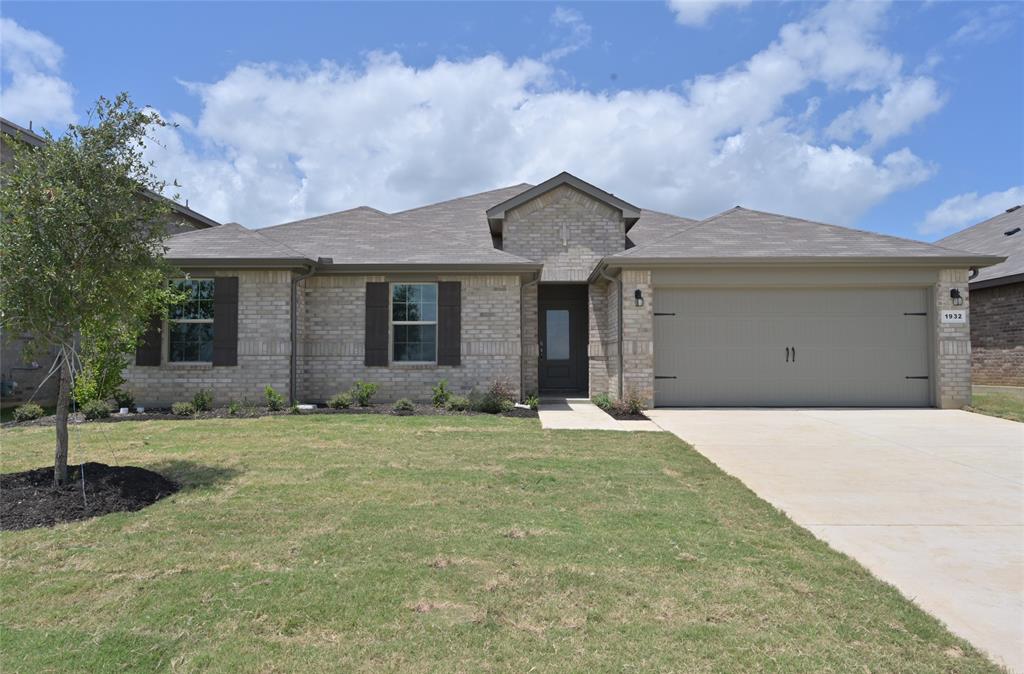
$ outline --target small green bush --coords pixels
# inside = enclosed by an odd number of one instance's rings
[[[503,410],[504,401],[509,401],[514,405],[516,398],[514,390],[510,384],[500,380],[493,383],[489,389],[481,395],[473,393],[470,395],[471,405],[474,410],[486,413],[495,414],[501,413]]]
[[[241,402],[233,400],[228,403],[227,410],[228,414],[234,416],[238,415],[241,409]]]
[[[196,408],[192,402],[176,402],[172,404],[171,410],[174,415],[183,417],[190,416],[194,416],[196,412]]]
[[[341,392],[331,397],[327,402],[328,407],[335,409],[346,409],[352,406],[353,400],[352,395],[345,392]]]
[[[515,409],[515,403],[511,400],[506,399],[502,399],[499,404],[500,413],[507,414],[511,412]]]
[[[13,420],[17,422],[31,421],[43,417],[45,413],[43,408],[39,405],[34,403],[26,403],[14,409],[13,416]]]
[[[441,379],[436,386],[432,387],[432,400],[434,407],[440,408],[444,408],[451,396],[451,392],[448,386],[447,380]]]
[[[607,411],[613,408],[613,402],[610,396],[606,393],[600,393],[592,396],[591,400],[598,408]]]
[[[452,395],[448,399],[446,407],[448,411],[467,411],[470,407],[470,399],[464,396]]]
[[[644,406],[644,402],[635,391],[627,391],[623,397],[615,402],[613,408],[616,413],[623,415],[641,415]]]
[[[91,420],[109,417],[111,412],[109,404],[103,400],[90,400],[79,406],[79,411],[83,414],[85,418]]]
[[[525,402],[528,407],[532,410],[536,411],[539,407],[539,398],[536,394],[532,394],[526,398]]]
[[[415,406],[413,402],[407,398],[403,398],[393,402],[392,411],[398,414],[411,414],[415,412]]]
[[[284,409],[285,403],[284,397],[273,389],[271,386],[267,385],[264,390],[264,395],[267,407],[271,411],[279,411]]]
[[[210,411],[213,407],[213,398],[212,391],[201,389],[196,392],[192,400],[192,403],[196,411]]]
[[[303,411],[299,408],[298,404],[293,404],[289,409],[289,414],[296,415],[300,415]]]
[[[354,400],[359,406],[364,407],[369,406],[372,398],[377,392],[379,387],[374,383],[357,380],[354,384],[351,390],[351,394]]]
[[[124,389],[119,389],[113,393],[113,397],[119,409],[120,408],[131,408],[134,404],[134,398],[132,393]]]

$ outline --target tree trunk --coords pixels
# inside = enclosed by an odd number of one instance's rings
[[[59,357],[61,361],[59,379],[59,391],[57,401],[55,420],[56,424],[56,439],[54,477],[54,486],[59,486],[67,483],[68,439],[68,421],[71,380],[70,364],[62,352]]]

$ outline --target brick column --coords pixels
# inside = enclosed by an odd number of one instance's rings
[[[934,344],[936,387],[936,406],[943,409],[960,408],[971,403],[971,356],[968,272],[964,269],[940,270],[938,283],[934,286],[933,297],[934,318],[936,327]],[[940,317],[942,310],[955,309],[967,311],[967,322],[963,324],[943,324]],[[958,288],[964,301],[961,306],[954,307],[949,293],[952,288]]]
[[[652,406],[654,394],[653,291],[650,271],[630,270],[622,270],[623,331],[623,395],[635,394],[640,396],[648,407]],[[644,307],[636,307],[634,294],[637,289],[641,290],[644,298]]]

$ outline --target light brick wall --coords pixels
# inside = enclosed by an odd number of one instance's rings
[[[1013,386],[1024,386],[1024,282],[971,290],[971,322],[972,379],[974,384]]]
[[[473,388],[482,390],[498,379],[508,381],[518,393],[520,386],[520,281],[517,275],[441,275],[415,278],[368,276],[318,275],[304,281],[300,291],[300,315],[298,371],[298,397],[303,402],[322,402],[336,393],[347,390],[357,378],[380,384],[379,400],[387,401],[405,397],[417,400],[429,400],[432,386],[444,378],[455,393],[466,394]],[[389,281],[415,282],[458,281],[462,284],[462,347],[461,366],[411,365],[396,364],[385,368],[364,366],[365,288],[367,281]]]
[[[524,392],[529,395],[539,391],[539,364],[538,287],[536,283],[523,289],[523,331],[522,360],[524,387]]]
[[[935,324],[935,346],[936,406],[942,408],[959,408],[969,404],[971,400],[971,353],[970,330],[970,301],[966,269],[940,270],[938,283],[934,286],[933,297]],[[955,308],[967,311],[968,321],[964,324],[941,324],[939,317],[942,310]],[[959,289],[965,302],[959,307],[954,307],[949,291],[954,287]]]
[[[654,390],[654,353],[653,320],[654,292],[650,271],[632,270],[623,270],[622,275],[623,329],[623,391],[625,395],[634,394],[644,400],[647,407],[653,406]],[[634,294],[637,289],[641,290],[645,301],[643,307],[636,307]]]
[[[503,228],[503,249],[507,252],[543,263],[541,280],[547,282],[555,281],[576,282],[586,281],[601,257],[623,251],[625,244],[625,227],[621,212],[567,185],[562,185],[506,213]]]
[[[603,279],[589,287],[589,317],[590,329],[588,353],[589,357],[589,379],[591,396],[602,393],[617,397],[618,391],[618,323],[617,284]]]
[[[290,344],[290,271],[223,271],[192,273],[193,278],[235,276],[239,278],[238,351],[238,366],[214,367],[208,364],[167,363],[165,338],[163,365],[156,367],[136,367],[133,362],[125,369],[126,388],[132,392],[138,405],[167,406],[174,402],[190,400],[198,389],[212,390],[216,405],[224,405],[230,401],[243,399],[262,400],[264,387],[270,385],[283,395],[288,395]]]

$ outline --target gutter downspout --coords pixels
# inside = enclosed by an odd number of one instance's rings
[[[617,382],[618,398],[621,400],[623,393],[623,373],[624,369],[623,348],[623,287],[621,277],[615,278],[607,275],[605,269],[600,269],[599,276],[615,284],[618,289],[618,320],[617,324],[618,366],[618,378]]]
[[[535,286],[539,283],[539,274],[535,274],[535,278],[531,281],[521,286],[520,293],[520,324],[521,344],[520,367],[520,388],[521,398],[525,401],[526,397],[525,384],[525,354],[523,350],[525,346],[525,321],[524,298],[524,291],[528,288]]]
[[[291,281],[290,331],[290,359],[289,382],[289,405],[296,404],[297,342],[298,333],[297,326],[298,319],[297,310],[297,302],[298,284],[318,272],[317,264],[306,266],[306,271],[298,276],[294,276]]]

